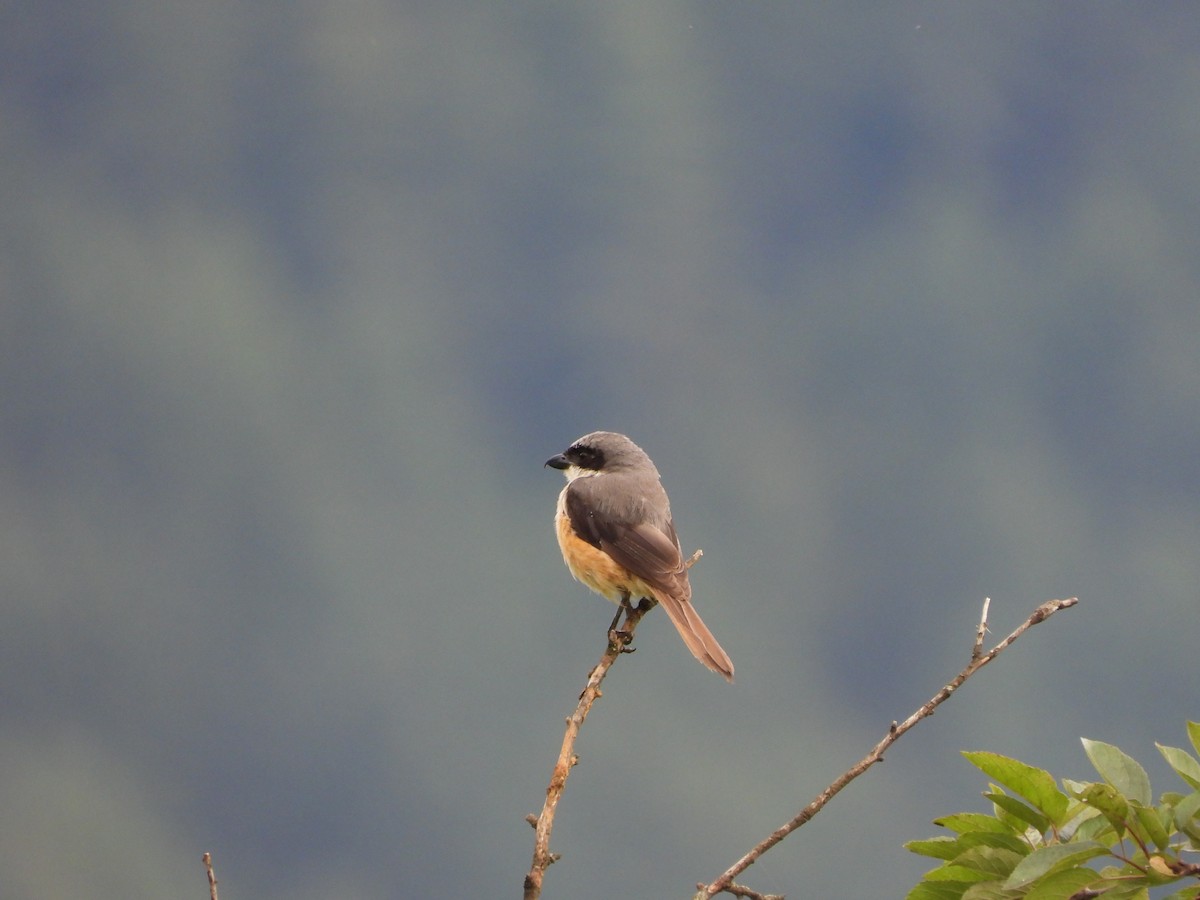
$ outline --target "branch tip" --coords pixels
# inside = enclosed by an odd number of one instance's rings
[[[206,851],[202,857],[202,861],[205,867],[210,890],[210,900],[218,900],[218,896],[217,887],[218,883],[212,863],[212,857],[210,852]]]
[[[972,659],[978,659],[982,654],[983,643],[988,632],[988,615],[991,601],[990,597],[985,597],[983,604],[980,621],[977,630],[971,656]]]

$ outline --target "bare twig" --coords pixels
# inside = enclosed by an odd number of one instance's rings
[[[988,631],[987,624],[989,607],[991,602],[990,598],[985,598],[983,605],[980,622],[977,631],[971,659],[978,659],[982,654],[983,644]]]
[[[758,860],[762,855],[810,820],[838,793],[852,781],[882,759],[885,752],[898,738],[923,719],[928,717],[970,677],[991,661],[1031,627],[1044,621],[1058,611],[1075,606],[1078,602],[1077,597],[1060,600],[1050,600],[1040,605],[1021,625],[989,651],[981,654],[977,652],[980,640],[977,636],[977,646],[973,649],[971,661],[957,676],[921,707],[901,723],[893,722],[886,736],[860,761],[836,779],[815,798],[796,816],[759,843],[709,885],[699,885],[694,900],[707,900],[720,892],[729,892],[735,878]],[[978,635],[985,633],[988,601],[985,605]],[[743,897],[745,889],[738,887]]]
[[[212,860],[211,853],[205,852],[202,857],[203,862],[206,870],[210,891],[210,900],[218,900],[217,881],[212,864]]]
[[[542,812],[537,816],[530,815],[525,818],[535,829],[535,845],[531,867],[524,880],[524,900],[535,900],[539,899],[546,869],[560,857],[550,852],[549,845],[556,809],[571,769],[579,761],[573,750],[579,732],[594,702],[602,696],[600,686],[612,666],[622,653],[629,652],[635,630],[642,617],[654,607],[655,601],[644,599],[635,606],[626,603],[622,605],[625,616],[620,629],[616,627],[620,612],[608,633],[608,644],[598,664],[591,670],[574,712],[566,720],[566,728],[559,755],[553,770]],[[698,549],[684,565],[689,569],[704,554]]]
[[[724,891],[745,900],[785,900],[784,895],[768,894],[761,894],[743,885],[732,883]],[[703,887],[701,884],[697,887]]]

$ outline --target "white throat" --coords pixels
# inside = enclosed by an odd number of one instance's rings
[[[602,472],[592,469],[584,469],[576,465],[572,464],[562,471],[568,483],[572,482],[578,478],[599,476]]]

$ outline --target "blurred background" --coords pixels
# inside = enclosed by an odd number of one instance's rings
[[[541,463],[594,428],[628,432],[663,471],[685,552],[706,551],[692,574],[697,607],[738,665],[732,687],[694,662],[662,614],[647,617],[588,721],[554,835],[545,897],[687,897],[801,807],[965,664],[985,595],[997,641],[1046,598],[1079,595],[1081,605],[1034,629],[743,880],[794,897],[901,896],[931,863],[901,849],[944,813],[982,809],[986,781],[957,751],[989,748],[1075,778],[1093,778],[1078,738],[1111,741],[1148,764],[1156,791],[1177,789],[1152,742],[1186,746],[1183,720],[1198,717],[1195,661],[1200,592],[1200,15],[1188,4],[622,2],[592,3],[10,2],[0,6],[0,585],[0,890],[6,898],[207,897],[201,853],[213,852],[223,898],[516,897],[534,845],[523,816],[540,809],[567,715],[603,647],[612,608],[568,578],[550,528],[561,476]]]

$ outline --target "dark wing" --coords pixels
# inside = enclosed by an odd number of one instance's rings
[[[674,594],[682,589],[689,594],[679,543],[673,524],[668,520],[663,527],[647,522],[633,522],[629,514],[614,510],[597,501],[592,478],[580,478],[570,484],[567,491],[565,507],[574,531],[584,540],[608,554],[615,561],[656,588]]]
[[[692,654],[706,666],[732,682],[734,670],[732,661],[700,618],[690,603],[691,591],[687,573],[682,563],[682,554],[665,495],[656,477],[650,486],[643,482],[620,485],[628,490],[612,491],[617,486],[605,481],[603,493],[596,491],[598,479],[618,477],[608,475],[577,478],[566,489],[565,510],[575,533],[654,588],[660,602]],[[661,512],[658,521],[642,519],[648,514],[645,503],[634,500],[652,492],[659,494]],[[611,497],[615,493],[625,500],[625,504],[604,503],[604,493]]]

